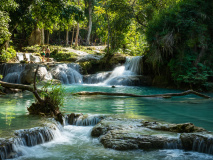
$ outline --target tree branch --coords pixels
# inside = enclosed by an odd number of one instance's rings
[[[197,92],[192,90],[187,90],[189,91],[185,91],[180,93],[168,93],[164,94],[148,95],[138,95],[134,94],[122,93],[116,93],[100,92],[90,92],[84,91],[75,93],[72,95],[90,95],[88,96],[95,95],[101,95],[116,96],[123,96],[138,97],[166,97],[164,98],[168,97],[177,96],[182,96],[190,94],[194,94],[201,97],[206,98],[211,98],[211,97]]]
[[[38,64],[34,77],[34,82],[33,93],[37,100],[41,103],[45,102],[44,101],[39,95],[36,87],[36,77],[39,67],[39,66]]]

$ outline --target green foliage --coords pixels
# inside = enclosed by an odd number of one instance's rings
[[[207,0],[206,1],[200,0],[183,0],[178,3],[172,6],[167,9],[160,12],[154,15],[152,20],[148,24],[146,35],[150,50],[149,55],[149,60],[155,68],[159,67],[161,71],[165,67],[169,67],[174,81],[175,81],[179,84],[188,84],[191,86],[200,84],[200,86],[205,86],[209,78],[212,74],[213,67],[211,63],[213,59],[212,53],[213,51],[213,41],[212,37],[213,33],[212,31],[213,27],[213,16],[210,11],[213,5],[211,1]]]
[[[2,54],[0,54],[0,61],[5,62],[9,62],[7,61],[14,60],[16,57],[16,52],[13,48],[12,46],[6,50],[3,49],[2,52]]]
[[[202,88],[206,90],[211,89],[206,86],[210,85],[208,83],[208,77],[213,75],[213,72],[211,68],[204,64],[200,63],[197,64],[197,66],[194,66],[194,61],[196,60],[196,56],[192,54],[188,54],[186,55],[180,59],[177,57],[172,59],[168,65],[172,73],[172,76],[173,78],[179,86],[187,84],[189,84],[190,88]]]
[[[10,35],[11,35],[9,31],[9,26],[8,24],[10,21],[9,17],[7,12],[0,11],[0,45],[3,44],[4,41],[9,39]]]
[[[54,107],[54,108],[51,108],[54,109],[55,108],[56,109],[56,110],[60,108],[61,109],[63,108],[65,97],[64,99],[65,95],[65,88],[60,84],[54,84],[53,81],[49,81],[45,83],[41,89],[41,93],[40,94],[43,99],[49,101],[47,102],[51,104],[51,107]]]

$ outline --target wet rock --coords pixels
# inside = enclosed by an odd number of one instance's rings
[[[202,132],[206,130],[200,127],[198,127],[191,123],[175,124],[164,124],[156,122],[143,122],[143,125],[148,128],[158,130],[167,131],[181,133],[185,133]]]
[[[75,124],[77,118],[83,114],[78,114],[72,113],[69,115],[67,115],[67,120],[68,124],[72,125]]]
[[[163,124],[156,122],[152,122],[130,119],[114,118],[108,117],[104,119],[94,127],[91,133],[92,137],[100,137],[100,141],[106,148],[110,148],[118,150],[143,149],[143,150],[162,149],[183,149],[190,150],[207,153],[209,154],[213,154],[213,135],[208,133],[202,128],[196,127],[192,123],[176,124]],[[188,133],[190,132],[198,132],[196,133]]]

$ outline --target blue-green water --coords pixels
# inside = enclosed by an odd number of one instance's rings
[[[209,131],[213,131],[213,109],[212,102],[213,104],[213,99],[205,99],[194,95],[190,95],[179,97],[173,97],[168,99],[160,98],[120,97],[104,96],[72,96],[72,94],[81,91],[92,91],[115,92],[130,93],[142,95],[159,94],[168,93],[183,92],[176,90],[162,89],[146,87],[131,87],[123,86],[112,88],[109,86],[81,85],[65,85],[66,91],[65,104],[64,111],[67,113],[74,113],[107,114],[118,114],[121,116],[133,118],[143,118],[150,119],[158,121],[163,121],[173,123],[180,123],[191,122],[198,126],[203,127]],[[7,135],[13,130],[27,128],[38,125],[40,122],[39,117],[31,116],[28,115],[27,107],[29,107],[34,101],[32,93],[28,92],[24,92],[0,97],[0,134],[2,137],[5,133]]]
[[[213,99],[206,99],[193,95],[186,95],[188,96],[177,97],[173,97],[168,99],[162,98],[151,98],[123,97],[101,96],[69,96],[66,102],[65,109],[66,112],[90,113],[95,114],[121,114],[124,116],[135,118],[142,118],[153,119],[157,121],[163,121],[173,123],[182,123],[189,122],[193,123],[198,126],[203,127],[208,130],[213,131],[213,109],[212,102],[213,104]],[[66,87],[68,93],[83,91],[95,91],[112,92],[133,93],[131,94],[145,95],[158,94],[183,92],[176,90],[162,89],[146,87],[129,87],[123,86],[112,88],[109,86],[91,86],[85,85],[77,86],[74,85]]]
[[[109,86],[75,85],[68,85],[70,86],[65,86],[66,92],[64,112],[69,113],[76,112],[74,113],[107,114],[115,114],[122,117],[150,119],[158,121],[163,121],[173,123],[180,123],[191,122],[198,126],[203,127],[208,130],[213,131],[212,123],[213,119],[212,112],[213,114],[212,99],[206,99],[193,95],[189,95],[182,97],[173,97],[169,99],[157,98],[118,97],[104,96],[73,96],[72,93],[83,91],[92,91],[115,92],[130,93],[142,95],[169,93],[182,92],[175,90],[161,89],[145,87],[126,87],[122,86],[113,88]],[[97,138],[91,138],[90,134],[92,127],[73,126],[69,125],[59,132],[57,137],[53,141],[32,147],[20,146],[19,150],[21,150],[23,155],[14,159],[21,160],[68,160],[73,159],[80,160],[109,159],[116,160],[131,159],[140,160],[148,160],[152,159],[159,160],[201,160],[199,159],[208,160],[213,159],[213,156],[207,154],[192,152],[188,152],[181,150],[164,150],[144,151],[140,150],[126,151],[116,151],[112,149],[107,149],[102,146]],[[14,130],[34,127],[42,124],[42,120],[38,117],[28,115],[27,109],[34,101],[32,93],[28,92],[13,94],[12,95],[0,96],[0,137],[11,136]]]

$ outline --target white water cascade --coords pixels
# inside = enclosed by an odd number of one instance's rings
[[[41,60],[39,56],[32,55],[34,54],[32,53],[24,53],[18,52],[16,53],[17,59],[18,61],[22,61],[26,58],[27,61],[40,62],[41,62]]]
[[[110,85],[130,85],[134,82],[131,81],[133,80],[135,76],[143,74],[142,73],[142,66],[141,68],[142,60],[142,56],[136,56],[134,57],[127,57],[125,64],[121,66],[115,68],[109,77],[109,78],[104,81],[103,84]]]
[[[60,80],[63,84],[83,83],[83,78],[81,74],[79,73],[80,71],[80,67],[79,65],[74,63],[69,63],[71,64],[58,64],[53,67],[50,71],[47,71],[47,67],[45,66],[41,66],[39,69],[38,75],[40,78],[40,80],[51,80],[52,78]],[[30,73],[32,73],[35,67],[35,64],[20,64],[16,63],[14,64],[0,64],[0,75],[3,75],[3,81],[11,83],[24,83],[26,82],[22,80],[22,76],[28,77],[32,78],[33,75],[34,77],[34,73],[32,74]]]
[[[21,83],[21,73],[25,70],[25,66],[27,65],[24,64],[1,64],[0,67],[0,75],[4,76],[3,77],[3,81],[11,83]]]

